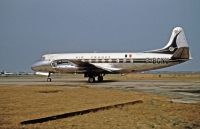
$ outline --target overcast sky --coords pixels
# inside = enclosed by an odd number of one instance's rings
[[[15,71],[31,71],[30,66],[36,61],[40,59],[42,54],[62,52],[123,52],[127,51],[136,52],[160,48],[164,46],[168,42],[172,29],[176,26],[181,26],[184,30],[191,49],[193,60],[179,65],[162,70],[179,71],[200,71],[200,0],[0,0],[0,70]]]

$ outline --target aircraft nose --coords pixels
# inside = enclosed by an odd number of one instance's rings
[[[51,63],[50,61],[40,61],[38,62],[37,62],[31,66],[31,69],[34,71],[48,71],[49,67],[50,69]]]

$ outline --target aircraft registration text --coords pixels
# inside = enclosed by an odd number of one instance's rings
[[[167,58],[147,58],[146,61],[146,63],[161,64],[165,64],[169,63],[169,59]]]

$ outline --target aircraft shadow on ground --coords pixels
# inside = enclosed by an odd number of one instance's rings
[[[90,83],[86,80],[56,80],[51,82],[58,82],[71,83],[78,83],[91,84],[105,83],[118,82],[120,81],[118,80],[105,80],[101,82],[95,81],[94,83]],[[37,81],[40,82],[46,82],[44,81]]]
[[[100,107],[88,109],[78,111],[70,112],[69,112],[62,114],[51,116],[46,117],[42,118],[35,119],[23,121],[20,124],[24,125],[29,124],[33,124],[46,122],[50,121],[55,120],[66,118],[73,117],[73,116],[77,116],[87,114],[93,112],[93,113],[96,112],[100,111],[107,110],[115,108],[119,108],[129,105],[133,105],[139,103],[143,103],[143,101],[141,100],[133,100],[133,101],[117,104],[111,105]]]

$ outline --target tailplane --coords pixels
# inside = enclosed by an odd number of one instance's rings
[[[171,54],[172,54],[172,59],[191,59],[191,55],[190,53],[188,44],[183,30],[181,27],[175,27],[172,32],[170,39],[166,46],[163,47],[163,48],[150,51],[147,52],[154,53]]]

